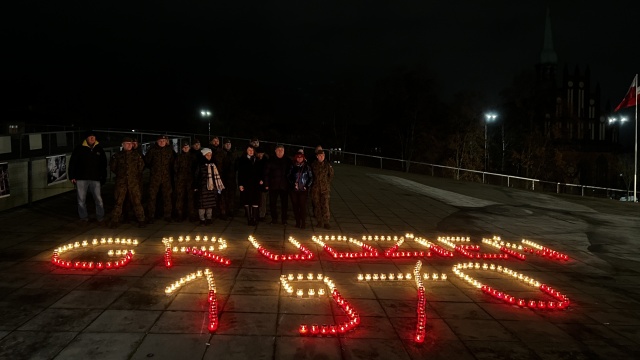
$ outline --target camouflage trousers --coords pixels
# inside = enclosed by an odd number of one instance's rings
[[[164,218],[171,217],[172,209],[172,191],[171,182],[169,178],[152,177],[149,186],[149,193],[148,214],[149,218],[155,218],[155,214],[157,197],[158,192],[161,190],[162,192],[164,207]]]
[[[328,223],[330,218],[330,192],[326,192],[312,191],[311,196],[312,204],[314,212],[314,216],[319,223]]]
[[[141,201],[141,192],[139,188],[135,187],[128,187],[125,185],[121,185],[117,184],[114,190],[115,199],[115,203],[114,208],[112,214],[112,221],[118,222],[122,213],[123,206],[125,199],[127,196],[132,206],[137,219],[137,220],[141,222],[145,220],[144,210]]]

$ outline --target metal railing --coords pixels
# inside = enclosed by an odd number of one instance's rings
[[[617,199],[628,194],[628,190],[545,181],[537,179],[428,163],[343,151],[339,149],[325,149],[328,161],[338,163],[412,173],[452,179],[533,191]],[[49,155],[62,154],[70,155],[74,147],[83,140],[84,131],[59,131],[33,134],[20,134],[11,136],[11,151],[0,155],[0,161],[18,162],[26,160],[30,163]],[[187,140],[192,141],[196,138],[200,139],[204,148],[208,145],[208,135],[184,132],[140,131],[127,131],[115,129],[95,129],[100,143],[109,155],[119,150],[122,138],[126,136],[135,136],[143,147],[152,144],[160,134],[167,135],[173,143]],[[249,139],[233,137],[219,136],[222,143],[226,138],[231,139],[236,152],[241,153],[244,149],[244,144],[248,144]],[[292,154],[302,148],[309,155],[313,154],[314,147],[284,143],[278,143],[284,145],[288,154]],[[260,140],[261,144],[270,153],[278,142]],[[31,202],[31,192],[35,189],[26,189],[29,193],[27,203]],[[37,139],[37,147],[30,142]]]

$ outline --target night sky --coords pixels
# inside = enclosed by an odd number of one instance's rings
[[[3,42],[8,63],[3,66],[4,105],[2,118],[36,120],[55,124],[88,123],[149,127],[151,122],[179,120],[196,114],[201,107],[213,107],[211,95],[219,84],[252,85],[268,94],[273,108],[295,107],[286,94],[325,84],[351,82],[365,88],[399,68],[421,68],[434,77],[441,100],[452,102],[460,90],[482,91],[490,108],[497,105],[500,93],[520,71],[533,69],[539,58],[543,40],[546,9],[549,5],[560,74],[566,63],[570,69],[590,67],[593,80],[601,83],[604,103],[609,99],[614,106],[622,99],[639,67],[640,60],[636,34],[637,14],[629,9],[631,1],[611,1],[589,4],[583,1],[332,1],[263,1],[23,1],[3,9]]]

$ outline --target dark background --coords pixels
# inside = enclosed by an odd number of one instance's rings
[[[542,49],[546,8],[550,10],[554,40],[560,70],[566,63],[570,69],[590,67],[593,81],[600,83],[604,102],[615,105],[623,98],[638,68],[637,15],[630,9],[631,1],[584,2],[572,1],[300,1],[27,1],[3,5],[3,97],[2,116],[5,120],[52,125],[170,130],[185,129],[206,134],[207,126],[198,113],[203,108],[213,111],[212,132],[230,136],[258,136],[275,141],[329,142],[335,145],[371,147],[362,137],[384,138],[384,133],[376,137],[376,124],[396,118],[394,106],[377,106],[388,103],[396,80],[408,75],[431,95],[430,107],[456,106],[472,95],[484,110],[498,109],[518,74],[533,71]],[[319,128],[330,129],[316,137],[307,135]],[[354,131],[339,129],[348,122]]]

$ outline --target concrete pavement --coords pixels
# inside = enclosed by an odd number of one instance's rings
[[[127,223],[114,230],[92,224],[81,227],[77,219],[73,192],[0,214],[0,358],[7,359],[413,359],[608,359],[640,357],[640,206],[612,200],[547,194],[338,164],[331,197],[332,230],[263,224],[249,228],[241,216],[229,221],[216,220],[213,226],[202,228],[193,223],[166,223],[161,220],[141,229]],[[422,258],[422,273],[447,274],[447,281],[424,280],[426,299],[426,340],[421,345],[415,342],[417,295],[415,281],[357,281],[358,274],[411,272],[418,259],[334,259],[311,239],[315,235],[341,235],[358,238],[364,235],[401,236],[409,232],[435,243],[438,236],[467,236],[485,252],[500,252],[480,242],[483,237],[500,236],[503,240],[519,244],[523,237],[571,257],[565,263],[531,255],[522,261],[516,259],[480,261],[508,267],[555,288],[572,300],[567,310],[531,309],[510,305],[478,290],[453,274],[452,266],[472,261],[462,256]],[[53,250],[64,244],[105,237],[138,239],[132,263],[117,270],[75,270],[56,267],[50,262]],[[338,324],[346,320],[345,314],[330,297],[289,296],[278,282],[281,274],[327,275],[360,316],[360,326],[340,336],[311,337],[298,335],[299,324]],[[228,248],[214,251],[232,261],[229,266],[218,265],[193,255],[173,254],[174,267],[164,267],[162,238],[205,235],[226,239]],[[207,282],[195,280],[167,296],[164,289],[182,276],[207,268],[212,269],[218,298],[219,328],[212,335],[208,330]],[[548,301],[554,298],[516,280],[493,272],[473,271],[466,272],[483,283],[518,297]],[[286,240],[292,236],[318,256],[314,262],[273,262],[258,253],[247,239],[250,235],[274,253],[296,253],[296,248]],[[104,261],[106,246],[66,252],[60,257],[82,261]],[[398,250],[427,251],[426,247],[408,238]],[[356,245],[326,241],[338,251],[359,251]],[[367,242],[382,253],[393,243]],[[321,288],[315,283],[293,281],[296,286]],[[111,188],[107,186],[104,196],[110,211]]]

